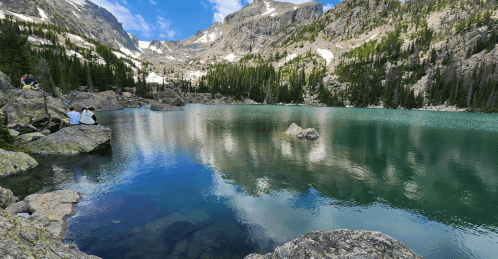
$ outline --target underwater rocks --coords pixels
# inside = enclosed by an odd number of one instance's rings
[[[17,152],[7,151],[0,148],[0,177],[18,173],[36,167],[38,164],[36,160],[30,156],[22,152]]]
[[[57,132],[26,145],[26,147],[36,154],[53,155],[67,155],[81,153],[89,153],[110,145],[111,137],[111,129],[107,127],[95,125],[78,125],[64,128]]]
[[[313,128],[308,128],[304,130],[301,127],[294,123],[292,123],[286,131],[286,134],[291,137],[306,138],[312,140],[318,139],[319,137],[319,135],[317,131]]]
[[[286,243],[282,246],[276,248],[275,252],[264,255],[252,254],[248,255],[245,259],[272,259],[317,258],[370,258],[374,259],[381,258],[408,258],[419,259],[423,258],[416,254],[400,242],[390,237],[379,232],[342,229],[336,230],[312,231],[298,238]]]

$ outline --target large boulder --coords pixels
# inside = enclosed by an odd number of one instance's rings
[[[162,103],[169,104],[175,106],[184,106],[185,104],[185,99],[178,93],[170,89],[166,89],[166,90],[158,92],[154,94],[154,99],[157,101],[161,101]]]
[[[9,206],[14,203],[18,201],[18,198],[14,196],[13,192],[11,190],[3,188],[0,185],[0,208],[3,209],[7,208]]]
[[[111,137],[111,130],[107,127],[95,125],[78,125],[64,128],[57,132],[49,135],[36,141],[27,144],[26,147],[36,154],[55,155],[65,155],[81,153],[89,153],[110,145]]]
[[[7,151],[0,148],[0,177],[18,173],[32,168],[36,167],[38,164],[36,160],[30,156],[22,152],[17,152]]]
[[[17,146],[21,146],[45,137],[45,135],[39,132],[34,132],[36,133],[31,133],[20,135],[19,134],[18,139],[15,144]]]
[[[35,194],[27,196],[24,200],[13,204],[6,208],[6,212],[12,215],[16,215],[19,213],[27,213],[30,215],[29,220],[38,222],[43,224],[47,232],[61,239],[63,238],[63,235],[67,226],[66,219],[75,213],[75,206],[81,197],[79,193],[74,192],[70,190],[61,190],[43,194]]]
[[[17,91],[11,91],[11,100],[0,110],[4,113],[9,124],[14,124],[18,123],[23,124],[31,124],[37,127],[48,121],[49,117],[45,110],[45,104],[44,97],[45,93],[31,90],[21,90]],[[54,121],[60,121],[60,119],[66,117],[67,109],[62,99],[47,96],[47,102],[48,110]]]
[[[65,97],[69,102],[69,106],[75,107],[76,111],[80,112],[82,108],[89,107],[93,107],[97,110],[105,111],[114,110],[118,110],[123,109],[118,103],[117,95],[113,91],[109,90],[109,91],[99,93],[85,92],[77,91],[73,91]]]
[[[303,129],[301,127],[294,123],[292,123],[286,131],[286,134],[291,137],[296,137],[300,134],[302,133]]]
[[[274,259],[321,258],[370,258],[374,259],[387,258],[421,259],[422,257],[416,254],[400,242],[391,237],[378,232],[341,229],[336,230],[312,231],[298,238],[286,243],[282,246],[276,248],[274,252],[265,255],[251,254],[244,259]]]

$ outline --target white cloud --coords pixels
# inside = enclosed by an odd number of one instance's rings
[[[157,5],[157,3],[152,0],[150,0],[150,3],[154,5]]]
[[[323,8],[324,13],[333,8],[333,4],[326,4],[328,5],[324,5]]]
[[[159,16],[158,19],[157,23],[158,23],[161,33],[160,33],[159,37],[164,39],[165,38],[173,38],[176,33],[175,31],[171,29],[171,21]]]

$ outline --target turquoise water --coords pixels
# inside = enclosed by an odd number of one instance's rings
[[[42,166],[19,176],[0,179],[0,185],[13,189],[16,195],[23,196],[39,191],[47,192],[56,189],[70,189],[82,192],[84,197],[77,206],[77,214],[68,219],[67,242],[75,242],[82,251],[106,258],[241,258],[252,252],[265,253],[284,243],[309,231],[342,228],[380,231],[397,239],[424,258],[496,258],[498,243],[498,115],[419,111],[277,106],[217,106],[187,105],[184,112],[156,112],[143,109],[130,109],[98,113],[99,121],[113,129],[112,148],[96,154],[59,158],[37,157]],[[315,141],[291,139],[283,133],[293,121],[303,127],[315,127],[322,137]]]

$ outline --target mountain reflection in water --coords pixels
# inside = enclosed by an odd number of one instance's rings
[[[491,258],[498,243],[498,178],[497,115],[438,112],[275,106],[217,106],[187,105],[184,112],[156,112],[143,109],[127,109],[120,111],[98,113],[99,120],[113,129],[112,154],[91,158],[93,162],[77,163],[54,159],[50,160],[50,172],[66,170],[74,174],[71,180],[58,185],[47,179],[41,187],[46,190],[68,188],[86,193],[78,208],[78,214],[69,219],[69,241],[75,241],[84,251],[102,256],[128,257],[149,255],[155,259],[185,248],[182,257],[187,258],[200,235],[217,237],[235,233],[234,242],[219,250],[219,255],[239,256],[252,252],[268,252],[278,245],[312,230],[344,228],[380,231],[397,239],[425,258],[457,257],[462,258]],[[293,121],[304,128],[315,127],[321,137],[315,141],[289,138],[283,133]],[[177,222],[178,228],[190,229],[179,242],[168,234],[176,227],[168,222]],[[138,249],[144,236],[156,238],[146,252]],[[113,235],[110,249],[95,244]],[[9,179],[8,186],[26,186],[25,181]],[[199,222],[193,215],[204,215]],[[240,252],[234,252],[232,247],[241,247]]]

